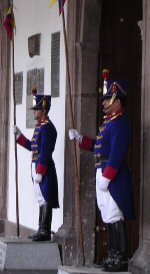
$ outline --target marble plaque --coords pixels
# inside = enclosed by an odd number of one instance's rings
[[[39,33],[40,34],[36,34],[28,38],[28,48],[29,56],[32,57],[36,55],[40,55],[40,46],[41,34]]]
[[[56,32],[51,35],[51,96],[54,97],[59,97],[59,87],[60,69],[60,32]]]
[[[19,73],[15,73],[14,78],[15,98],[15,103],[18,104],[22,104],[22,100],[23,88],[23,72],[17,72]]]

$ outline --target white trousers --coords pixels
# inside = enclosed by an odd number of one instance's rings
[[[124,220],[124,217],[122,211],[121,211],[116,203],[110,194],[109,190],[105,191],[100,190],[98,186],[100,183],[100,177],[102,176],[102,171],[101,169],[97,169],[97,172],[100,172],[99,176],[96,176],[96,191],[97,203],[98,207],[101,212],[101,216],[104,223],[113,223],[120,220]],[[101,176],[100,175],[101,174]]]
[[[45,205],[43,204],[46,204],[46,202],[42,194],[39,184],[35,182],[36,169],[35,168],[35,163],[32,163],[31,169],[32,177],[34,185],[34,190],[35,198],[36,202],[40,205],[39,206]]]

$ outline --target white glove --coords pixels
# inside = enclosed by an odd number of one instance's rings
[[[35,177],[35,183],[39,184],[40,182],[41,184],[42,178],[42,174],[37,173]]]
[[[101,169],[97,169],[96,176],[96,183],[98,190],[105,191],[103,192],[108,191],[108,186],[110,182],[110,179],[107,178],[102,175]]]
[[[18,139],[22,133],[21,132],[19,128],[15,125],[13,127],[13,132],[16,136],[16,139]]]
[[[82,141],[83,135],[79,134],[79,132],[75,129],[69,129],[69,136],[70,140],[73,140],[74,139],[80,143],[82,143]]]

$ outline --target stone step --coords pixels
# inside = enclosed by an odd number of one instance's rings
[[[47,270],[43,271],[45,270],[41,271],[35,270],[13,270],[11,271],[0,271],[0,274],[57,274],[57,271],[55,270],[51,270],[45,271]]]
[[[109,273],[111,272],[102,271],[101,269],[92,267],[78,267],[64,266],[60,266],[58,270],[58,274],[104,274]],[[133,274],[130,272],[115,272],[118,274],[118,273],[125,274]],[[113,273],[115,273],[114,271]]]
[[[12,272],[13,270],[17,271],[16,270],[20,271],[27,270],[31,271],[32,270],[45,271],[54,270],[56,271],[61,264],[62,266],[59,252],[58,245],[56,242],[49,242],[51,241],[43,242],[34,242],[30,240],[12,239],[4,238],[0,238],[0,271],[7,271],[5,270]]]

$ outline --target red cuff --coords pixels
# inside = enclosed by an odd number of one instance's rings
[[[94,147],[94,140],[85,136],[83,136],[82,143],[79,144],[79,147],[84,150],[86,150],[93,151]]]
[[[47,166],[43,165],[39,163],[37,166],[36,171],[36,172],[40,174],[45,175],[47,170]]]
[[[26,138],[22,133],[17,140],[17,143],[22,146],[26,146],[24,145],[27,143],[27,139]]]
[[[106,166],[106,167],[103,173],[103,176],[111,180],[113,180],[115,177],[118,171],[118,169],[116,169],[110,166]]]

